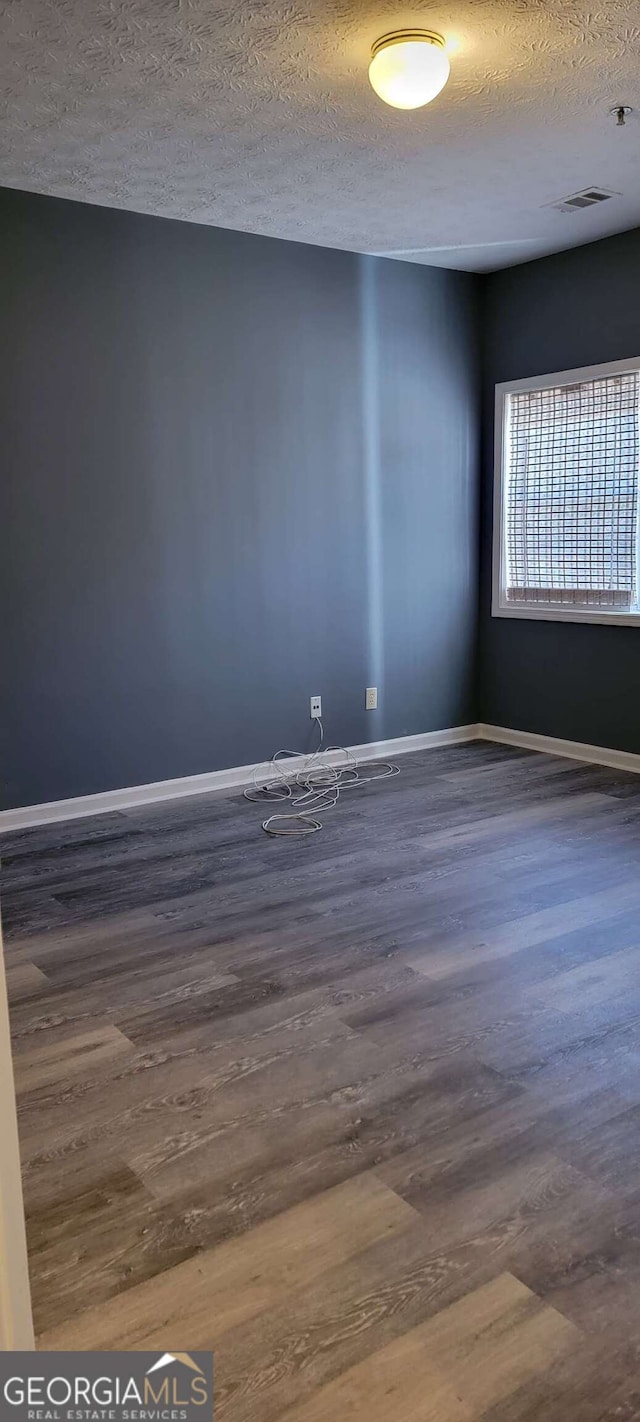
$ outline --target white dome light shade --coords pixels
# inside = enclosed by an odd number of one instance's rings
[[[450,65],[442,36],[431,32],[417,30],[398,32],[384,36],[374,44],[369,69],[369,76],[373,89],[384,102],[399,109],[414,109],[429,103],[442,89],[449,78]]]

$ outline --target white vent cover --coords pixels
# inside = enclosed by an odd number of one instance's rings
[[[550,208],[565,213],[577,212],[583,209],[598,205],[620,194],[594,187],[591,187],[563,199],[544,205]]]

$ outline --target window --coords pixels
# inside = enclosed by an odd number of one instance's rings
[[[494,615],[567,620],[630,622],[640,617],[639,547],[640,364],[638,359],[496,386],[496,483],[494,533]]]

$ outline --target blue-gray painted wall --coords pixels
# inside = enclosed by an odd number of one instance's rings
[[[302,747],[309,735],[308,697],[320,692],[329,739],[347,744],[425,731],[475,720],[479,399],[477,277],[136,215],[6,190],[0,193],[0,277],[2,316],[0,531],[0,783],[3,808],[203,772],[267,757],[278,747]],[[380,710],[364,712],[365,686],[380,688]]]
[[[488,723],[640,753],[640,628],[492,618],[490,613],[493,474],[493,412],[495,383],[640,355],[640,229],[563,253],[491,275],[482,284],[484,347],[484,452],[481,613],[479,651],[481,719]]]

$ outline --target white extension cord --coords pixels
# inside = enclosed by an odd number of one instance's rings
[[[323,828],[317,814],[336,805],[343,791],[354,788],[399,774],[399,767],[388,762],[359,762],[346,748],[329,746],[326,751],[344,756],[345,763],[332,764],[322,761],[324,734],[321,718],[317,718],[320,734],[319,744],[313,753],[305,757],[303,767],[296,772],[286,773],[287,759],[292,756],[301,757],[301,753],[282,750],[275,753],[270,762],[273,773],[266,782],[258,783],[257,770],[254,774],[253,788],[243,791],[245,798],[258,803],[289,800],[291,811],[274,813],[261,823],[263,830],[272,836],[313,834]],[[361,774],[362,770],[372,771],[377,773]]]

